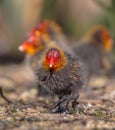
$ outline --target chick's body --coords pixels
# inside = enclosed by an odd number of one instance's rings
[[[66,52],[62,49],[61,49],[55,45],[51,46],[49,45],[47,49],[40,54],[39,58],[38,60],[36,56],[36,60],[37,59],[35,64],[33,68],[34,71],[36,75],[38,83],[47,90],[51,93],[58,96],[61,100],[65,100],[66,104],[70,101],[68,100],[75,100],[77,99],[79,94],[79,90],[83,87],[85,81],[84,77],[84,73],[82,69],[81,62],[78,57],[74,57],[74,56]],[[59,53],[63,53],[62,64],[59,68],[54,69],[53,68],[51,72],[44,64],[45,64],[44,58],[45,60],[47,53],[47,52],[51,50],[52,49],[56,50],[55,49],[59,50]],[[66,107],[62,110],[61,105],[61,103],[60,102],[56,111],[57,112],[65,111]],[[68,98],[67,99],[63,99],[66,98]],[[61,107],[61,111],[60,109]]]
[[[87,67],[88,75],[89,79],[91,75],[98,74],[100,71],[101,70],[104,68],[103,62],[102,60],[103,56],[100,51],[99,48],[94,45],[90,44],[82,44],[82,45],[80,44],[79,46],[75,47],[73,47],[74,52],[81,57],[82,61],[84,62],[86,69]]]

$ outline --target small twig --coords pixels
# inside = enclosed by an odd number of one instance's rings
[[[8,99],[3,93],[3,90],[1,86],[0,89],[0,94],[3,99],[7,102],[10,103],[14,103]]]

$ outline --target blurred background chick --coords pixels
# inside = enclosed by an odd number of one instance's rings
[[[92,76],[100,73],[101,75],[101,71],[105,71],[105,74],[109,72],[111,69],[111,63],[109,58],[108,55],[110,52],[111,51],[113,42],[112,37],[111,37],[109,32],[106,27],[99,25],[98,25],[94,27],[83,37],[83,39],[77,43],[76,42],[73,46],[73,49],[76,54],[80,56],[84,63],[88,71],[88,77],[90,78]]]

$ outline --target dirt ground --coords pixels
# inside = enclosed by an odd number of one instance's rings
[[[52,108],[54,102],[57,98],[53,96],[40,96],[37,92],[36,85],[33,74],[29,71],[29,69],[22,64],[20,65],[15,65],[1,66],[0,69],[0,86],[2,86],[4,94],[9,99],[13,101],[15,103],[11,104],[8,104],[1,96],[0,99],[0,130],[65,130],[63,129],[70,130],[92,130],[90,129],[97,130],[102,130],[115,129],[115,77],[107,77],[103,76],[94,78],[91,81],[87,86],[87,88],[84,88],[80,93],[79,104],[76,111],[71,114],[61,113],[63,114],[55,114],[51,113],[51,106]]]

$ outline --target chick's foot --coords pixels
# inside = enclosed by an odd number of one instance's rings
[[[71,113],[71,109],[70,111],[68,107],[70,101],[72,101],[72,111],[74,111],[77,104],[78,104],[77,100],[78,96],[66,96],[58,100],[56,104],[55,104],[53,109],[52,112],[55,113],[61,113],[65,112],[70,114]]]

